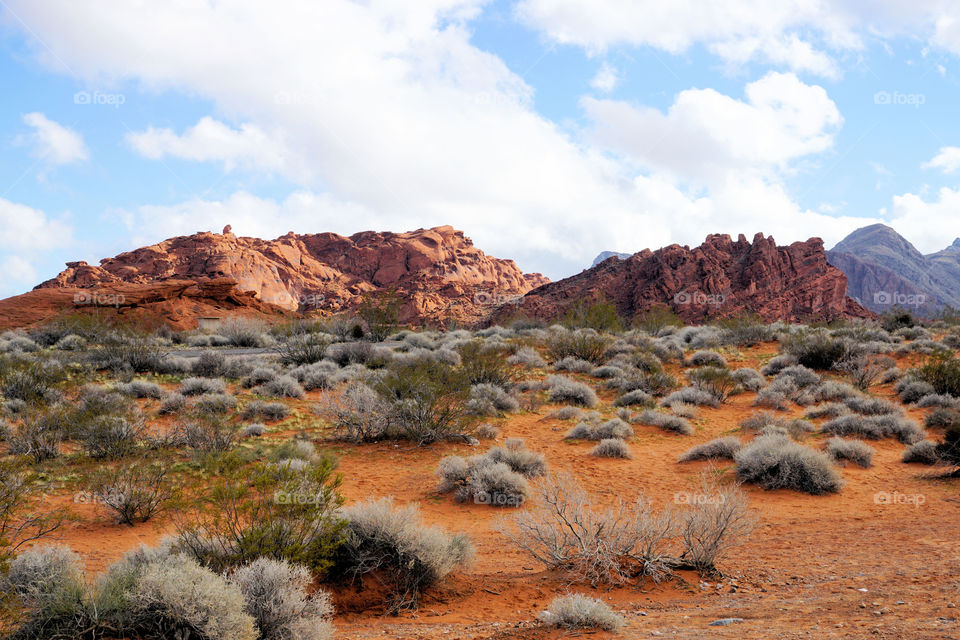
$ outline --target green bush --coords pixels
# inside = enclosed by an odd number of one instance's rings
[[[606,301],[601,301],[588,305],[579,300],[563,315],[561,323],[568,328],[588,328],[596,331],[619,332],[623,329],[622,322],[613,303]]]
[[[471,385],[480,384],[491,384],[501,387],[506,387],[516,378],[512,367],[508,360],[506,349],[485,344],[483,340],[472,340],[459,346],[457,350],[461,357],[461,366],[468,378]]]
[[[330,567],[334,553],[342,537],[343,522],[337,511],[343,500],[339,494],[340,477],[334,473],[336,462],[328,455],[300,469],[287,465],[257,465],[228,471],[197,499],[196,509],[182,515],[176,523],[179,535],[177,548],[186,551],[203,564],[217,571],[241,565],[262,557],[306,565],[320,574]]]
[[[952,354],[936,354],[929,357],[923,365],[911,371],[911,377],[931,385],[937,394],[946,394],[956,397],[960,397],[960,360]]]
[[[598,364],[603,363],[604,355],[612,340],[608,337],[589,329],[579,329],[574,331],[564,330],[554,330],[547,342],[547,347],[550,358],[554,361],[558,361],[568,357],[572,357]]]
[[[783,338],[781,342],[781,347],[785,353],[795,356],[800,364],[811,369],[824,370],[830,370],[838,363],[851,355],[850,350],[846,342],[842,339],[831,337],[827,332],[820,330],[812,330],[797,333]]]

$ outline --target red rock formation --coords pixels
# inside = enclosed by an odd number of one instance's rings
[[[403,233],[360,232],[348,238],[331,233],[304,235],[289,233],[274,240],[234,236],[226,227],[223,234],[201,233],[171,239],[101,261],[100,267],[73,261],[58,276],[37,286],[36,291],[69,288],[90,289],[107,296],[126,284],[149,288],[175,281],[201,284],[213,278],[234,283],[228,298],[251,301],[250,308],[260,312],[272,306],[287,311],[332,313],[357,306],[366,292],[394,289],[403,301],[401,316],[402,321],[438,323],[450,319],[473,323],[487,315],[497,300],[518,296],[548,281],[539,274],[523,274],[512,261],[489,257],[473,246],[471,239],[449,226]],[[184,296],[171,290],[172,300]]]
[[[622,317],[628,318],[656,304],[667,304],[684,320],[693,323],[750,312],[759,314],[764,320],[806,321],[850,317],[871,317],[871,313],[845,295],[847,281],[842,272],[827,263],[822,241],[818,237],[779,248],[773,239],[758,233],[751,244],[742,234],[735,242],[727,235],[709,235],[701,246],[694,249],[685,246],[673,245],[654,251],[646,249],[626,259],[610,258],[575,276],[542,286],[525,295],[516,311],[534,317],[547,319],[563,315],[573,304],[605,299],[614,303]]]

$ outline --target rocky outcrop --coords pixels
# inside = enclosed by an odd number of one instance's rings
[[[523,274],[511,260],[496,259],[481,252],[462,232],[446,226],[403,233],[362,232],[346,237],[331,233],[298,235],[291,232],[274,240],[235,236],[227,225],[223,234],[202,233],[174,238],[100,261],[99,267],[82,262],[70,262],[62,273],[36,287],[36,291],[59,289],[83,289],[106,297],[121,289],[129,292],[131,286],[148,288],[176,281],[201,285],[212,280],[232,283],[229,296],[236,300],[251,300],[252,308],[280,310],[288,312],[331,314],[356,307],[368,292],[394,290],[402,300],[401,321],[419,323],[438,323],[450,320],[473,323],[487,315],[498,302],[514,298],[548,281],[539,274]]]
[[[619,259],[624,259],[630,257],[631,254],[627,253],[618,252],[610,251],[603,251],[595,257],[591,264],[591,267],[595,266],[608,259],[612,257],[615,257]]]
[[[754,312],[767,321],[779,320],[792,321],[826,320],[843,317],[870,317],[871,313],[845,295],[847,284],[844,274],[828,264],[821,239],[815,238],[778,248],[773,238],[757,234],[751,243],[742,234],[735,242],[729,235],[711,235],[697,248],[673,245],[655,251],[644,250],[624,260],[607,260],[575,276],[542,286],[524,296],[516,311],[534,317],[548,319],[562,315],[573,305],[601,300],[612,301],[621,317],[628,319],[654,305],[665,304],[688,323]]]
[[[960,308],[960,239],[942,251],[924,256],[908,241],[891,228],[881,224],[874,224],[854,231],[827,253],[828,261],[845,273],[848,279],[848,294],[869,309],[882,313],[897,305],[923,315],[933,314],[947,306]]]

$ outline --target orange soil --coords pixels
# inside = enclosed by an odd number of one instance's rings
[[[957,604],[960,600],[960,528],[958,482],[933,478],[928,468],[899,462],[905,445],[886,440],[870,443],[877,451],[872,469],[847,466],[841,470],[846,485],[838,495],[816,497],[789,491],[771,492],[745,487],[761,520],[750,540],[721,561],[724,578],[703,580],[688,572],[669,584],[610,589],[568,584],[514,549],[496,529],[497,520],[507,512],[492,507],[455,503],[449,495],[437,495],[433,472],[443,455],[471,455],[489,447],[449,444],[417,449],[403,443],[331,446],[339,456],[348,504],[372,496],[392,495],[399,503],[418,502],[426,522],[469,533],[477,550],[474,564],[425,597],[419,610],[394,617],[380,616],[375,608],[362,611],[356,595],[345,589],[336,594],[338,637],[399,639],[548,638],[610,634],[548,630],[531,621],[558,594],[573,588],[601,598],[625,615],[628,627],[617,637],[735,638],[960,638]],[[552,471],[569,471],[603,500],[633,499],[641,492],[663,505],[673,501],[675,492],[694,489],[699,473],[711,467],[708,463],[677,464],[676,457],[694,445],[722,435],[738,434],[738,423],[753,412],[753,394],[741,394],[719,409],[699,409],[694,436],[681,436],[637,425],[632,460],[598,459],[588,455],[591,444],[564,442],[563,435],[572,423],[542,419],[553,407],[546,405],[539,412],[514,415],[501,423],[501,437],[523,437],[530,448],[544,453]],[[61,540],[86,557],[90,570],[99,570],[140,542],[153,543],[171,526],[164,520],[129,527],[115,525],[89,505],[70,505],[80,519],[65,529]],[[776,351],[771,344],[731,358],[731,365],[758,367]],[[924,497],[921,505],[875,503],[876,492]],[[707,626],[719,618],[744,618],[743,622],[726,626]],[[874,395],[894,396],[888,385],[872,391]],[[921,422],[927,410],[912,410],[907,413]],[[806,443],[820,447],[824,436],[811,436]],[[311,393],[302,406],[319,400],[319,393]],[[716,466],[732,476],[731,464]],[[605,408],[613,397],[603,393]]]

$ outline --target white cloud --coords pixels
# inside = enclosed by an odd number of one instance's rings
[[[785,167],[792,160],[829,149],[833,143],[833,134],[842,122],[838,109],[822,87],[803,84],[794,74],[771,73],[747,85],[743,102],[710,89],[693,89],[682,91],[666,113],[650,108],[633,106],[625,102],[584,98],[582,103],[593,124],[592,134],[599,144],[623,155],[646,169],[668,172],[684,180],[712,181],[732,171],[751,169],[763,171]]]
[[[210,117],[204,117],[181,135],[168,128],[159,129],[151,127],[143,131],[129,132],[126,136],[127,143],[140,154],[151,159],[159,159],[169,156],[192,161],[221,163],[226,171],[231,171],[239,167],[268,173],[287,172],[293,175],[304,175],[305,171],[302,161],[291,158],[291,153],[283,141],[284,134],[277,132],[269,134],[253,123],[242,124],[238,129],[232,129],[227,125]]]
[[[13,255],[0,258],[0,270],[4,275],[4,282],[0,291],[7,293],[13,293],[23,287],[28,287],[36,284],[37,279],[37,275],[36,271],[30,262],[22,256]]]
[[[833,78],[839,72],[836,58],[863,49],[865,39],[884,38],[903,34],[924,40],[960,55],[960,5],[942,0],[918,0],[908,3],[897,0],[781,0],[774,2],[763,0],[726,0],[722,2],[703,2],[699,0],[593,0],[521,0],[516,7],[518,17],[556,42],[580,46],[594,54],[619,46],[647,46],[675,54],[682,53],[699,44],[735,66],[755,60]]]
[[[941,147],[936,156],[926,163],[922,164],[922,168],[927,169],[938,169],[944,173],[954,173],[960,170],[960,147],[949,146]]]
[[[32,155],[50,164],[60,165],[87,160],[89,156],[89,152],[80,134],[73,130],[47,118],[43,113],[33,112],[23,115],[23,122],[34,130],[31,134],[20,139],[21,142],[32,146]]]
[[[585,99],[583,105],[595,124],[585,142],[534,111],[532,89],[497,57],[474,47],[465,19],[476,14],[484,0],[426,0],[415,3],[392,0],[303,2],[155,3],[134,6],[122,0],[89,0],[81,6],[65,0],[7,0],[50,50],[38,47],[37,55],[53,66],[62,59],[86,82],[131,80],[151,90],[173,90],[211,102],[216,112],[239,129],[208,118],[183,132],[147,129],[130,140],[140,151],[285,173],[301,187],[282,202],[240,192],[219,200],[190,199],[175,205],[134,209],[131,234],[150,243],[177,233],[232,224],[239,234],[275,236],[290,230],[305,233],[334,230],[345,234],[366,228],[400,230],[447,223],[462,229],[484,250],[555,278],[578,270],[601,249],[636,250],[677,241],[698,245],[708,232],[772,233],[784,243],[818,234],[835,241],[860,224],[804,210],[790,198],[780,176],[797,161],[829,150],[841,118],[823,88],[804,84],[791,74],[771,74],[747,86],[743,100],[704,88],[681,92],[667,113],[609,100]],[[720,11],[700,2],[698,36],[738,21],[757,31],[780,3],[758,3],[750,11]],[[651,38],[673,50],[682,50],[696,39],[669,26],[671,5],[653,7]],[[672,143],[647,151],[643,132],[661,134],[671,126]],[[625,140],[617,145],[603,129],[623,122]],[[806,11],[792,3],[778,22],[794,25],[793,13]],[[853,38],[837,27],[831,38],[850,47]],[[604,41],[607,18],[597,11],[598,42]],[[299,158],[311,171],[297,172]]]
[[[69,246],[72,240],[72,229],[64,220],[51,219],[42,211],[0,198],[0,251],[7,251],[27,253],[49,250],[55,248]]]
[[[929,253],[941,250],[949,244],[953,238],[960,237],[960,220],[957,216],[957,212],[960,208],[960,189],[941,188],[936,194],[936,200],[925,200],[921,195],[909,193],[893,197],[893,204],[888,224],[899,231],[906,237],[923,253]]]
[[[590,86],[599,91],[605,93],[611,92],[617,85],[620,79],[617,70],[605,61],[590,82]]]

